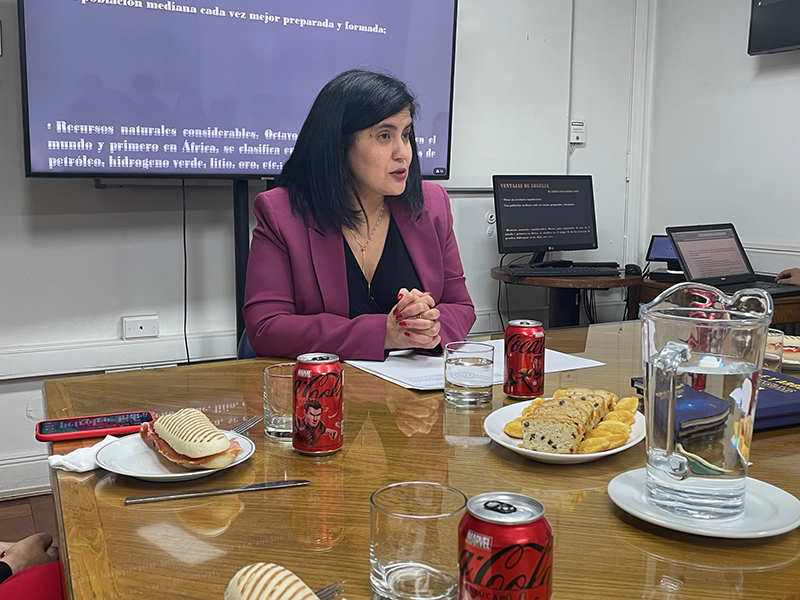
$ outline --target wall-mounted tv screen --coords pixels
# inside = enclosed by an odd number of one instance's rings
[[[359,67],[389,73],[406,82],[420,102],[415,129],[422,173],[428,179],[448,178],[455,36],[456,0],[401,0],[380,3],[373,0],[122,0],[19,0],[27,172],[34,176],[255,178],[279,174],[314,98],[324,84],[341,71]]]
[[[800,49],[800,0],[752,0],[750,29],[749,33],[748,54],[752,55],[765,54]]]

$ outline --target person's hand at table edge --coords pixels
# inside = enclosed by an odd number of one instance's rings
[[[776,276],[775,281],[780,284],[793,285],[800,285],[800,268],[791,268],[782,271]]]

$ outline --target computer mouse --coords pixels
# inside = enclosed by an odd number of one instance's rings
[[[629,275],[642,275],[642,269],[636,264],[631,263],[625,265],[625,273]]]

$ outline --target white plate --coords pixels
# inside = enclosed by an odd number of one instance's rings
[[[791,360],[784,358],[782,360],[782,367],[788,370],[794,371],[795,370],[800,370],[800,361]]]
[[[788,370],[796,370],[800,369],[800,360],[795,360],[786,358],[788,357],[784,353],[782,360],[782,365]],[[800,336],[789,335],[785,335],[784,340],[784,346],[800,346]]]
[[[666,528],[687,533],[711,537],[737,539],[763,538],[783,534],[800,526],[800,500],[782,489],[753,478],[747,478],[744,514],[741,517],[711,521],[679,516],[652,505],[646,500],[646,469],[642,468],[623,473],[614,478],[608,485],[608,493],[614,503],[621,509],[645,521]]]
[[[645,418],[638,410],[635,415],[635,422],[631,427],[631,433],[627,441],[623,446],[610,450],[588,454],[562,454],[534,451],[520,447],[522,440],[508,436],[503,430],[504,426],[510,421],[522,415],[523,409],[531,404],[523,401],[499,409],[491,413],[484,422],[484,429],[491,439],[497,443],[517,453],[540,462],[564,464],[575,464],[593,461],[626,450],[641,441],[645,436]]]
[[[107,471],[147,481],[159,482],[188,480],[200,478],[213,474],[221,469],[189,470],[167,460],[146,444],[140,435],[136,433],[121,438],[101,448],[96,454],[95,459],[98,465]],[[232,440],[238,441],[243,450],[228,468],[241,463],[248,459],[255,452],[255,445],[250,439],[230,431],[223,432]]]

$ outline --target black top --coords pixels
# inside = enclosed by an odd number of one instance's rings
[[[388,314],[398,302],[397,295],[400,288],[423,290],[422,286],[401,235],[390,214],[389,228],[383,251],[372,279],[371,286],[367,282],[356,258],[346,240],[344,240],[349,301],[349,315],[351,319],[362,314]]]
[[[0,561],[0,584],[7,579],[12,576],[12,571],[10,567],[7,563]]]

